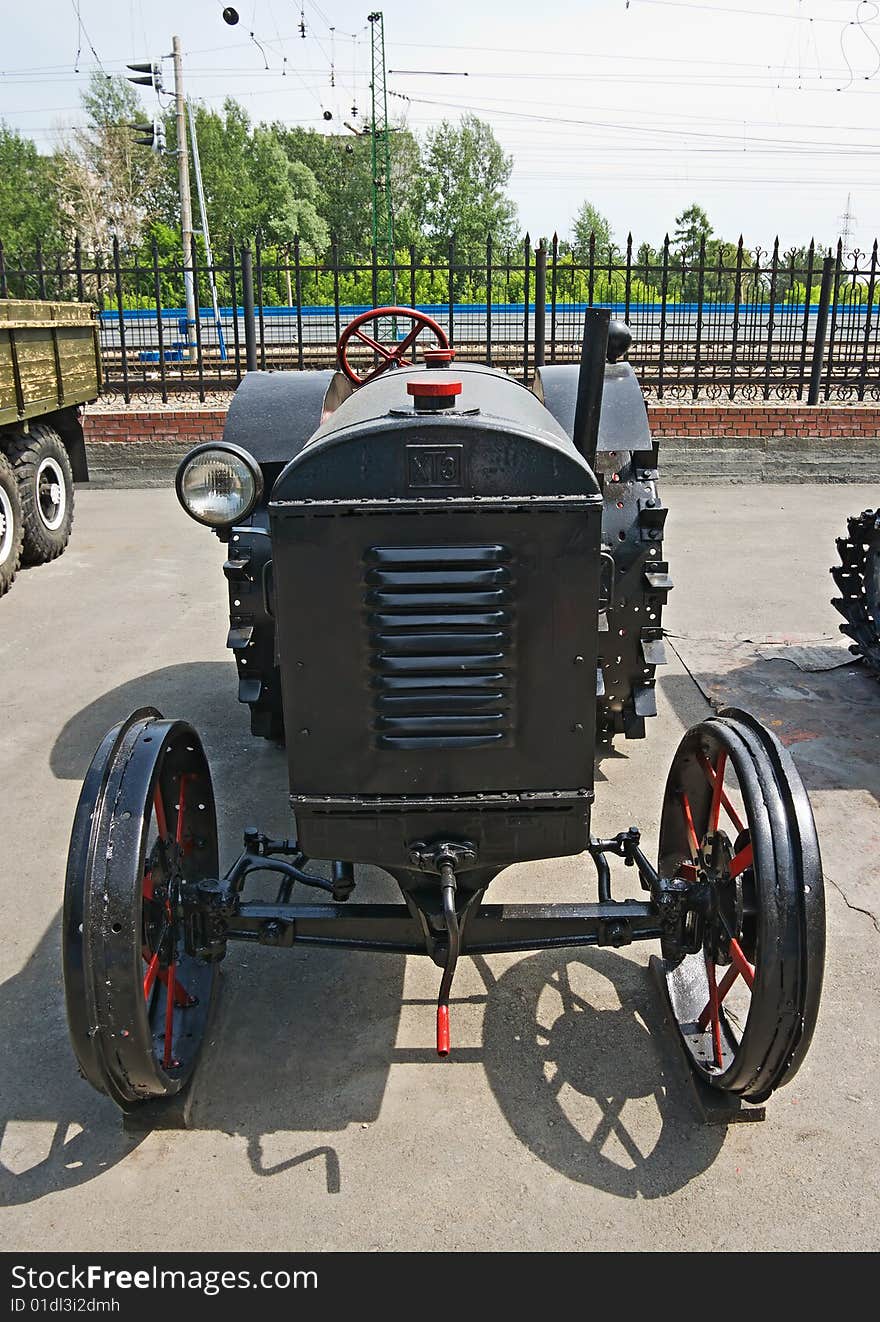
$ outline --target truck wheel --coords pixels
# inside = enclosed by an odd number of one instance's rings
[[[55,430],[42,422],[30,425],[29,432],[16,435],[9,444],[7,452],[17,480],[24,525],[23,557],[29,563],[43,563],[54,559],[64,551],[69,540],[74,515],[74,485],[71,464],[65,447]]]
[[[13,469],[4,455],[0,452],[0,597],[8,590],[14,579],[21,560],[23,533],[23,520],[18,488]]]

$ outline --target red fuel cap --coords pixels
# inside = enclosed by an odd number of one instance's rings
[[[423,355],[426,366],[430,369],[434,369],[448,367],[454,358],[456,352],[454,348],[431,348],[425,350]]]
[[[418,376],[409,378],[406,383],[407,393],[413,397],[415,409],[419,411],[430,411],[454,407],[455,399],[462,391],[462,383],[460,379],[455,379],[433,372],[428,376]]]

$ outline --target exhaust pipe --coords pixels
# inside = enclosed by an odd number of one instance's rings
[[[595,463],[611,314],[609,309],[591,308],[585,312],[584,333],[579,373],[575,414],[572,439],[576,447],[592,469]]]

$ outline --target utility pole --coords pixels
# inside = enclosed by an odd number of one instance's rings
[[[186,111],[183,87],[182,56],[180,40],[176,34],[173,38],[173,54],[175,93],[179,186],[181,206],[181,222],[187,327],[186,338],[188,357],[193,360],[196,354],[195,330],[197,313],[195,301],[192,259],[193,230],[186,128]]]
[[[392,302],[395,298],[394,287],[394,229],[391,187],[391,160],[386,75],[383,14],[377,10],[368,15],[371,31],[371,155],[373,188],[372,193],[372,233],[373,245],[378,252],[381,243],[387,246],[387,255],[392,284]]]
[[[205,196],[202,177],[195,116],[191,102],[187,102],[187,108],[194,167],[204,243],[215,324],[218,337],[218,346],[222,362],[228,359],[219,308],[213,254],[211,244]]]

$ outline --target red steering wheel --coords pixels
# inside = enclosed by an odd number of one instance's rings
[[[442,349],[449,349],[448,337],[440,325],[429,316],[411,308],[391,306],[370,310],[359,315],[342,332],[337,346],[339,367],[356,386],[366,383],[390,368],[412,366],[413,362],[405,356],[423,329],[430,330]],[[369,323],[387,317],[410,320],[413,324],[412,328],[403,340],[391,346],[384,346],[361,328]],[[363,375],[358,374],[349,363],[346,350],[353,339],[359,340],[380,357],[379,363],[369,372]]]

